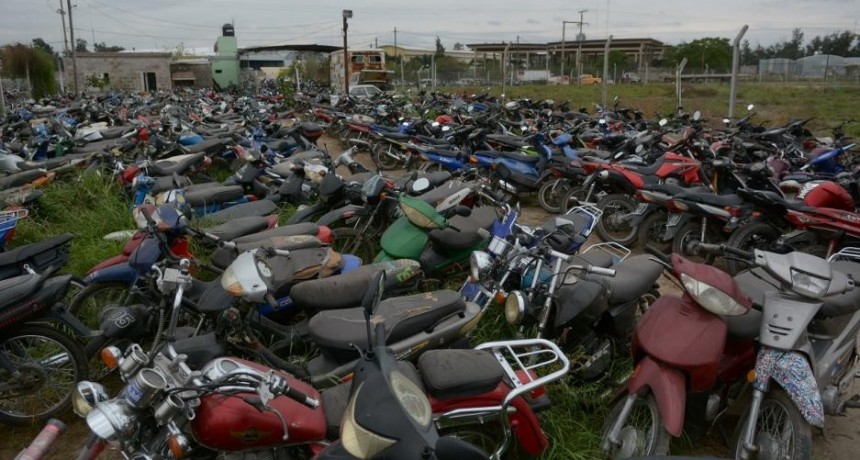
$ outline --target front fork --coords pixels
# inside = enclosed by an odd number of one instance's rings
[[[751,459],[751,455],[759,450],[758,446],[755,442],[755,431],[762,401],[767,390],[767,384],[764,389],[755,388],[753,391],[752,402],[750,408],[750,414],[743,433],[743,437],[738,441],[742,443],[740,457],[743,460]]]

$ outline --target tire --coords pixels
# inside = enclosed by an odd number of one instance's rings
[[[672,251],[681,255],[687,258],[693,262],[713,265],[716,256],[712,254],[702,255],[692,254],[686,250],[689,244],[694,241],[701,241],[701,223],[699,218],[689,221],[679,229],[672,242]],[[713,233],[710,225],[705,235],[706,241],[703,242],[714,244],[720,243],[724,241],[721,234],[720,235]]]
[[[103,309],[110,304],[123,306],[135,303],[141,303],[145,301],[135,294],[134,288],[123,282],[110,282],[106,283],[95,283],[86,286],[69,304],[69,311],[91,329],[96,330],[100,328],[99,317]]]
[[[802,416],[789,396],[780,388],[773,388],[765,397],[762,402],[756,428],[755,441],[760,447],[760,451],[752,454],[751,459],[758,460],[768,460],[772,459],[791,460],[810,459],[812,448],[812,432],[811,427]],[[746,428],[749,412],[745,411],[737,426],[735,433],[735,458],[740,458],[741,444],[741,436]]]
[[[657,249],[666,254],[672,251],[672,241],[665,241],[662,237],[666,229],[668,214],[665,210],[658,210],[647,217],[638,225],[638,244],[640,249],[645,250],[649,245]]]
[[[637,208],[638,202],[629,196],[624,194],[610,194],[605,196],[598,201],[597,206],[603,213],[596,227],[599,236],[605,242],[615,242],[627,247],[629,247],[637,241],[637,227],[632,227],[626,223],[617,222],[616,219],[622,215],[632,212]]]
[[[562,199],[560,204],[561,212],[566,213],[574,207],[586,204],[596,205],[601,193],[596,190],[592,191],[589,197],[589,187],[572,187],[565,195]]]
[[[394,147],[388,143],[378,143],[372,148],[373,156],[373,160],[377,167],[384,171],[397,169],[401,167],[402,163],[398,158],[392,157],[389,153]]]
[[[549,213],[560,213],[563,207],[562,202],[572,187],[572,183],[566,179],[561,178],[545,182],[538,191],[538,200],[541,207]]]
[[[352,254],[358,257],[365,263],[369,263],[374,259],[376,252],[370,235],[360,235],[357,229],[349,227],[341,227],[332,230],[333,239],[332,248],[338,252]]]
[[[30,363],[28,367],[19,369],[22,373],[35,379],[33,385],[18,392],[0,393],[0,422],[22,425],[42,421],[60,413],[69,407],[77,382],[88,378],[87,360],[81,345],[57,328],[42,324],[26,324],[20,327],[8,330],[0,341],[0,352],[18,365]],[[0,367],[0,382],[8,382],[12,378],[6,369]],[[47,358],[56,358],[63,355],[67,358],[58,363],[40,363]],[[44,385],[46,381],[51,383],[49,388]]]
[[[627,398],[619,401],[611,410],[603,427],[601,448],[605,458],[614,459],[633,457],[645,457],[667,455],[669,450],[670,436],[663,426],[661,417],[653,394],[649,392],[645,397],[637,397],[627,419],[618,436],[622,442],[621,446],[610,446],[607,438],[613,425],[620,414]]]
[[[726,245],[745,250],[751,250],[754,248],[767,249],[780,238],[781,232],[772,226],[762,222],[754,222],[746,225],[734,232],[728,240]],[[743,270],[749,268],[749,264],[736,258],[726,258],[727,272],[734,275]]]

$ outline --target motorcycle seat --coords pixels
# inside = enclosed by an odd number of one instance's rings
[[[188,146],[183,146],[182,148],[185,152],[194,154],[199,153],[216,153],[222,149],[227,145],[225,140],[220,138],[208,138],[197,144]]]
[[[254,216],[263,216],[278,211],[277,204],[270,200],[264,199],[239,204],[210,214],[206,214],[206,219],[215,223],[222,223],[243,217]]]
[[[641,188],[645,191],[651,191],[674,196],[683,193],[709,193],[708,187],[703,185],[698,185],[690,187],[685,187],[670,183],[659,183],[655,184],[646,184]]]
[[[18,304],[37,291],[40,285],[41,275],[37,274],[27,274],[0,281],[0,312]]]
[[[611,268],[614,262],[612,254],[606,251],[600,250],[594,250],[585,252],[572,256],[569,263],[575,265],[589,265],[606,268]]]
[[[182,173],[192,166],[203,161],[206,154],[202,152],[192,155],[190,155],[179,161],[172,161],[166,160],[158,161],[154,164],[148,167],[148,171],[151,175],[160,176],[170,176],[176,173]]]
[[[375,314],[385,317],[386,343],[392,344],[421,332],[431,329],[446,318],[463,313],[467,307],[457,291],[441,290],[409,296],[390,298],[379,303]],[[308,323],[309,338],[322,347],[343,350],[351,350],[354,345],[364,350],[367,346],[367,335],[363,307],[323,311],[313,316]]]
[[[452,349],[448,350],[429,350],[420,356],[418,362],[418,368],[425,387],[430,395],[440,400],[446,400],[474,396],[489,392],[496,388],[504,377],[504,372],[494,355],[489,352],[481,350],[463,350]]]
[[[218,313],[232,306],[234,299],[228,292],[223,289],[220,283],[220,276],[214,280],[209,282],[200,282],[195,280],[188,297],[196,297],[197,301],[195,302],[194,307],[199,313]]]
[[[203,207],[209,205],[223,203],[240,199],[244,196],[244,189],[240,186],[220,186],[197,190],[192,190],[185,193],[185,201],[193,207]]]
[[[238,255],[243,252],[260,248],[270,248],[287,250],[292,251],[301,249],[318,248],[324,245],[316,237],[309,235],[295,235],[291,236],[273,236],[237,244],[237,248],[234,250],[223,248],[219,248],[214,251],[210,257],[211,263],[216,267],[222,269],[226,269]],[[233,241],[237,241],[246,237],[238,238]],[[255,236],[259,234],[253,234],[247,236]]]
[[[441,201],[465,188],[468,188],[471,184],[456,180],[452,180],[416,197],[433,206],[435,206]]]
[[[398,132],[384,132],[377,132],[382,137],[388,139],[400,141],[406,141],[411,140],[412,136],[408,134],[402,134]]]
[[[577,153],[580,158],[587,159],[595,159],[603,161],[608,160],[613,156],[613,152],[607,150],[589,149],[576,149]]]
[[[513,151],[500,151],[500,157],[510,159],[521,162],[530,163],[536,163],[540,161],[540,156],[536,155],[528,155]]]
[[[46,175],[46,170],[42,169],[36,169],[24,171],[0,178],[0,190],[21,186]]]
[[[174,177],[172,176],[162,176],[154,177],[154,184],[150,188],[150,193],[158,193],[178,188],[187,187],[191,185],[191,181],[185,176],[179,176],[179,185],[174,183]]]
[[[103,139],[116,139],[120,137],[127,132],[133,129],[133,127],[127,125],[125,126],[119,126],[100,131],[100,133]]]
[[[59,249],[68,244],[74,238],[72,234],[68,233],[23,246],[0,253],[0,280],[22,274],[21,264],[27,263],[32,269],[37,271],[45,269],[54,264],[65,264],[68,256],[67,251]]]
[[[435,247],[457,251],[470,249],[486,238],[479,233],[479,229],[483,229],[488,230],[498,216],[494,207],[490,206],[476,207],[469,216],[455,216],[448,220],[450,224],[460,230],[458,231],[451,228],[433,230],[427,235]]]
[[[711,193],[680,193],[675,195],[674,199],[716,206],[721,208],[728,206],[737,206],[746,203],[736,194],[715,195]]]
[[[655,162],[650,165],[646,166],[642,166],[631,163],[620,163],[619,166],[620,166],[644,176],[653,176],[658,171],[665,161],[665,157],[659,157]]]
[[[762,315],[760,311],[755,309],[750,309],[746,314],[738,316],[721,316],[727,325],[728,334],[736,338],[743,339],[753,339],[757,338],[760,332],[760,328],[762,319]]]
[[[360,305],[364,295],[375,274],[382,270],[386,271],[386,292],[411,283],[417,276],[421,274],[420,263],[412,260],[403,259],[393,261],[377,263],[360,267],[350,272],[334,276],[307,281],[294,286],[290,292],[290,296],[295,306],[309,310],[317,311],[350,308]]]
[[[282,226],[265,231],[241,237],[235,240],[236,244],[245,243],[249,243],[266,240],[275,237],[280,237],[306,235],[313,236],[319,232],[319,224],[305,222],[307,223],[302,223]]]
[[[451,177],[451,173],[447,171],[437,171],[433,172],[420,174],[415,178],[426,178],[429,182],[431,187],[435,187],[448,181]],[[396,189],[403,190],[411,191],[408,186],[413,182],[411,175],[407,175],[394,179]]]
[[[73,150],[74,153],[91,153],[104,151],[111,147],[115,144],[115,140],[106,139],[104,140],[97,141],[74,147]]]
[[[424,143],[431,145],[441,146],[446,145],[450,145],[449,141],[445,139],[439,139],[431,136],[419,135],[415,135],[414,138]]]
[[[266,143],[269,148],[277,152],[281,152],[289,150],[289,149],[297,144],[291,139],[284,139],[282,140],[273,140]]]
[[[451,150],[445,149],[437,148],[429,151],[428,153],[444,157],[451,158],[459,158],[464,156],[464,152],[457,150]]]
[[[219,225],[205,229],[207,232],[226,240],[233,240],[240,237],[258,232],[267,229],[270,223],[270,218],[262,216],[251,216],[234,219]]]
[[[615,267],[616,273],[615,277],[602,277],[610,291],[608,299],[610,303],[617,304],[633,301],[649,290],[661,275],[664,267],[647,254],[641,254],[626,259]]]
[[[26,161],[18,164],[18,167],[24,170],[42,169],[49,170],[55,169],[70,163],[72,160],[84,158],[88,156],[87,154],[72,154],[60,157],[48,159],[44,161],[36,162]]]

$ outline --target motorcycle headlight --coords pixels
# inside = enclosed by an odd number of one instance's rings
[[[72,404],[75,414],[81,417],[85,417],[93,410],[95,406],[109,399],[106,391],[102,384],[86,381],[79,381],[72,396]]]
[[[369,459],[382,451],[395,444],[397,440],[380,436],[360,426],[355,419],[355,404],[357,397],[363,389],[363,383],[349,401],[341,427],[340,435],[343,446],[351,455],[359,459]]]
[[[224,272],[221,279],[221,286],[231,295],[235,297],[242,297],[247,300],[254,302],[262,302],[268,291],[268,287],[263,277],[270,277],[272,273],[271,269],[267,263],[263,260],[256,260],[254,251],[248,251],[238,256]]]
[[[118,399],[112,399],[99,404],[88,413],[86,417],[87,424],[91,431],[100,438],[109,441],[124,441],[129,439],[133,436],[137,426],[137,418],[130,406],[125,401]]]
[[[428,399],[424,393],[410,380],[406,376],[396,371],[391,373],[390,378],[392,389],[400,404],[406,413],[416,422],[421,426],[426,428],[430,425],[432,418],[432,410]]]
[[[811,273],[798,270],[791,268],[791,272],[792,290],[802,292],[804,291],[812,297],[820,297],[824,295],[829,288],[830,283],[830,279],[819,277]]]
[[[470,277],[472,282],[478,283],[484,275],[488,272],[492,265],[493,261],[488,253],[481,251],[473,251],[470,257]]]
[[[746,313],[747,309],[727,294],[703,282],[682,273],[680,278],[685,289],[693,298],[697,303],[707,310],[715,314],[723,316],[739,316]]]
[[[522,291],[513,291],[508,294],[504,306],[505,317],[509,324],[518,324],[523,320],[525,313],[527,301]]]

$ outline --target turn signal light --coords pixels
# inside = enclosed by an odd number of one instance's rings
[[[119,364],[119,359],[121,355],[120,351],[118,348],[111,346],[103,348],[100,352],[100,356],[102,361],[106,367],[112,370],[117,368]]]
[[[506,301],[506,293],[502,290],[497,290],[495,294],[494,295],[494,301],[495,303],[500,305],[504,305]]]
[[[750,383],[754,383],[757,379],[757,374],[755,370],[751,369],[747,374],[747,381]]]
[[[183,435],[178,433],[176,434],[171,434],[168,438],[168,446],[172,456],[175,459],[180,459],[184,458],[186,454],[190,444],[189,440]]]

